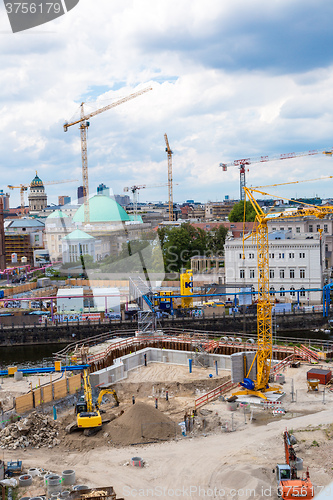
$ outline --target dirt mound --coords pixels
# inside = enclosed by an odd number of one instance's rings
[[[125,446],[130,444],[143,443],[151,441],[161,441],[171,439],[175,437],[179,431],[179,426],[160,411],[152,406],[144,403],[139,402],[127,409],[124,414],[105,426],[105,431],[107,431],[114,445]]]

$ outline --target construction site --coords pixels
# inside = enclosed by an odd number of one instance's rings
[[[269,285],[268,215],[263,212],[253,196],[254,188],[243,187],[257,213],[257,223],[253,230],[257,245],[258,286],[256,306],[257,320],[257,336],[208,333],[182,328],[159,329],[158,308],[161,301],[168,301],[170,311],[179,299],[184,307],[192,307],[194,298],[192,270],[180,274],[180,294],[161,294],[156,298],[149,281],[137,276],[129,277],[129,298],[138,306],[137,329],[133,331],[112,331],[69,343],[53,355],[53,366],[26,368],[11,365],[1,371],[0,401],[2,414],[0,483],[7,495],[23,499],[107,499],[162,496],[167,498],[178,496],[249,499],[280,498],[284,500],[299,497],[310,500],[333,480],[331,439],[333,435],[333,390],[332,379],[333,345],[330,339],[293,339],[289,342],[274,334],[272,310],[274,301]],[[320,217],[333,212],[333,206],[298,208],[294,217]],[[330,293],[326,293],[323,313],[330,307]]]
[[[181,496],[223,498],[277,498],[278,489],[283,490],[283,498],[294,498],[285,492],[285,488],[297,493],[306,491],[302,498],[311,498],[333,480],[331,439],[333,435],[332,417],[333,397],[331,374],[333,351],[317,345],[296,347],[274,346],[275,354],[268,375],[267,391],[250,390],[239,384],[244,378],[244,367],[250,368],[259,344],[232,339],[211,340],[190,332],[172,337],[163,336],[161,332],[155,336],[138,336],[125,339],[117,338],[102,341],[96,338],[76,346],[72,345],[57,354],[54,368],[46,374],[9,367],[7,375],[2,372],[0,391],[3,415],[0,436],[2,456],[2,484],[11,483],[19,498],[27,497],[64,498],[130,498],[134,496]],[[258,368],[246,374],[259,381]],[[283,483],[286,473],[289,483]]]

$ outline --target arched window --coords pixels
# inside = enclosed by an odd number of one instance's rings
[[[303,286],[300,290],[300,297],[305,297],[305,290]]]
[[[285,288],[284,287],[280,287],[280,297],[284,297],[285,295]]]
[[[294,298],[295,294],[295,289],[292,285],[292,287],[290,287],[290,296],[293,296]]]

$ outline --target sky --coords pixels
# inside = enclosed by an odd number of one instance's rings
[[[333,147],[333,33],[331,25],[333,5],[329,0],[223,0],[154,0],[91,1],[81,0],[72,10],[57,19],[38,27],[13,34],[4,6],[0,3],[0,111],[0,135],[1,189],[8,191],[7,185],[29,184],[37,172],[44,182],[78,179],[74,182],[47,185],[48,203],[57,203],[58,195],[68,195],[75,199],[77,186],[82,183],[80,132],[77,124],[64,133],[63,124],[78,117],[80,102],[85,102],[85,111],[95,110],[147,87],[153,90],[91,118],[88,136],[89,191],[93,195],[101,181],[115,194],[124,194],[124,187],[147,185],[140,192],[139,201],[167,201],[167,159],[164,137],[166,132],[173,155],[174,201],[181,202],[190,199],[203,202],[239,198],[239,170],[234,165],[225,172],[218,165],[240,159],[316,150],[316,155],[251,164],[246,174],[248,186],[268,185],[300,180],[320,179],[295,185],[272,187],[267,191],[281,198],[314,196],[333,197],[333,180],[323,178],[333,174],[333,158],[319,153]],[[10,207],[18,206],[20,200],[19,189],[11,190]]]

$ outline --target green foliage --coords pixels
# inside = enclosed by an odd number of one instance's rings
[[[189,268],[191,258],[195,256],[205,256],[212,259],[216,256],[222,256],[224,252],[224,245],[226,236],[228,231],[224,226],[220,226],[209,232],[197,228],[186,222],[179,227],[169,228],[158,228],[158,234],[162,249],[165,269],[167,273],[176,272],[180,272],[182,268]]]
[[[236,204],[233,207],[228,217],[230,222],[243,222],[244,220],[244,201],[241,200]],[[246,201],[245,220],[246,222],[250,222],[255,220],[256,214],[254,209],[250,201]]]

